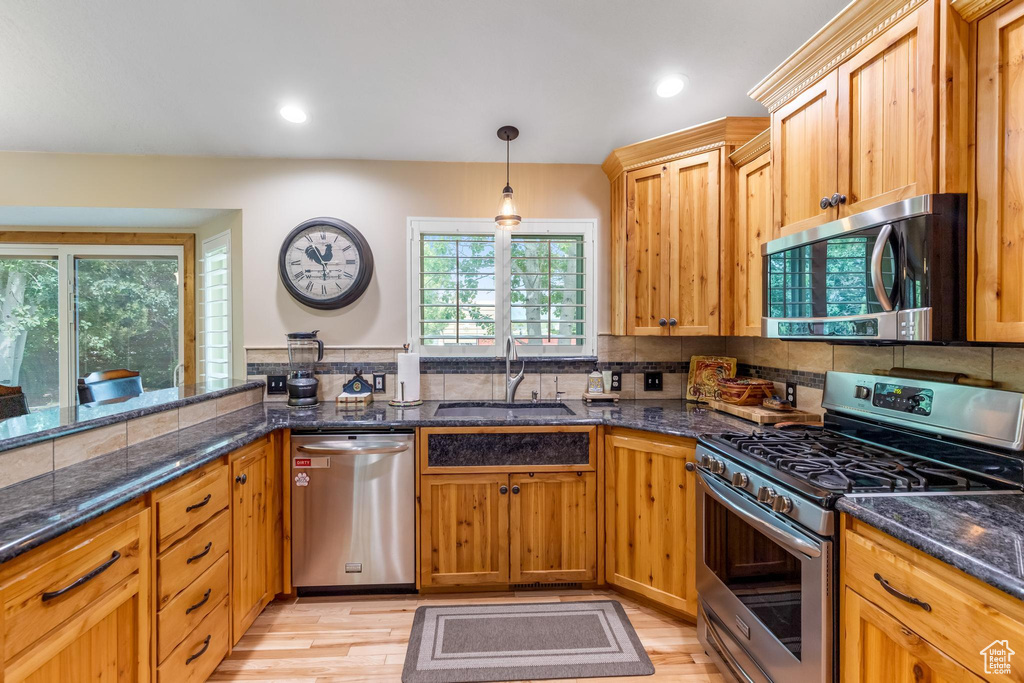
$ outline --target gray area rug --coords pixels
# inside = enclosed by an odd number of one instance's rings
[[[613,600],[573,602],[426,606],[417,608],[412,628],[402,677],[403,683],[471,683],[493,681],[652,675],[654,668],[620,603]]]

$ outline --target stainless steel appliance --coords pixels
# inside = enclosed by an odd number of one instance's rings
[[[286,334],[290,370],[286,385],[288,396],[288,405],[298,407],[314,406],[318,404],[318,381],[315,377],[315,364],[323,359],[324,343],[317,338],[318,330],[310,332],[300,332]]]
[[[292,432],[291,440],[292,582],[302,593],[317,592],[336,587],[387,589],[413,589],[415,582],[415,530],[414,434],[398,432],[362,432],[312,433]]]
[[[911,342],[966,342],[967,287],[968,277],[966,254],[966,194],[934,194],[915,197],[848,217],[762,244],[763,264],[763,301],[762,336],[797,339]]]
[[[836,502],[842,495],[939,495],[946,493],[1024,492],[1024,394],[958,385],[832,371],[826,375],[824,428],[717,434],[701,437],[698,447],[697,559],[698,635],[708,653],[738,680],[811,683],[837,680],[837,629]]]

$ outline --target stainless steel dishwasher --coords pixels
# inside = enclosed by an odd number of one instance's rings
[[[415,454],[413,433],[389,432],[292,432],[291,441],[292,583],[302,593],[321,592],[331,589],[375,589],[388,590],[413,588],[415,583]]]

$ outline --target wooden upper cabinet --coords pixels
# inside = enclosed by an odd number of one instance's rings
[[[841,679],[843,683],[900,683],[904,681],[928,681],[932,683],[963,683],[983,680],[926,641],[889,614],[847,587],[844,598],[842,620],[843,637],[840,660],[842,668]]]
[[[762,264],[761,245],[777,236],[773,226],[770,151],[765,151],[748,158],[735,156],[745,150],[746,146],[735,152],[732,159],[737,168],[734,208],[734,219],[735,227],[733,249],[734,257],[730,264],[734,271],[732,334],[740,336],[761,336],[762,298]],[[761,148],[767,143],[762,141]]]
[[[972,240],[976,255],[976,269],[974,285],[974,341],[1024,342],[1024,58],[1024,1],[1016,0],[979,21],[977,26],[976,221]]]
[[[670,245],[670,314],[668,327],[673,335],[717,335],[719,331],[720,277],[720,176],[721,156],[718,149],[672,162],[668,167],[670,209],[669,213]]]
[[[626,247],[627,251],[626,301],[627,333],[635,335],[666,335],[670,333],[668,326],[659,324],[660,320],[669,318],[671,283],[670,275],[671,241],[672,235],[668,225],[670,208],[668,167],[662,164],[626,173],[627,195]]]
[[[774,200],[774,225],[780,235],[787,235],[834,220],[837,216],[837,209],[833,207],[822,208],[821,203],[837,192],[837,103],[838,76],[834,70],[775,111],[771,119],[772,176]]]
[[[838,193],[847,199],[839,205],[839,218],[907,198],[936,191],[937,143],[936,133],[937,103],[935,86],[938,44],[935,38],[936,4],[933,0],[923,4],[869,43],[838,69]]]
[[[514,583],[594,581],[597,577],[597,476],[595,472],[565,472],[554,473],[517,474],[510,477],[510,580]]]
[[[507,474],[476,473],[468,474],[422,476],[420,487],[420,574],[422,586],[466,585],[507,583],[509,579],[509,478]]]

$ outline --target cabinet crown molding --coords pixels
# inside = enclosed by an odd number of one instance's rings
[[[972,22],[988,13],[997,9],[1008,2],[1010,0],[952,0],[950,4],[952,8],[958,12],[967,22]]]
[[[763,131],[738,148],[729,155],[729,159],[733,165],[739,167],[759,157],[770,149],[770,128]]]
[[[725,146],[741,146],[769,126],[769,119],[765,117],[724,117],[660,136],[612,150],[601,166],[609,179],[615,179],[624,171],[652,164],[665,162],[700,152]]]
[[[929,0],[854,0],[788,58],[748,92],[749,96],[773,112],[857,52],[880,33]],[[993,2],[998,0],[961,0],[970,3]]]

